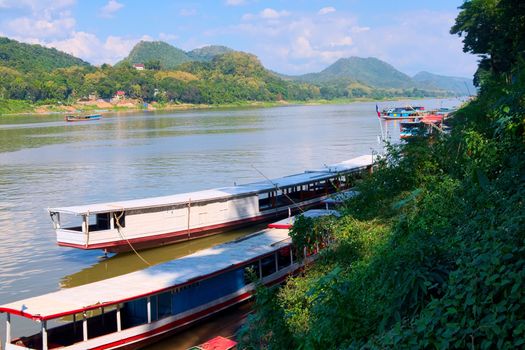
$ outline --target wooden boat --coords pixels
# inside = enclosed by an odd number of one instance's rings
[[[0,313],[6,313],[6,350],[37,349],[116,349],[121,348],[134,349],[153,342],[229,307],[247,300],[251,297],[258,281],[266,285],[278,284],[288,276],[298,271],[304,264],[316,258],[314,254],[301,262],[296,259],[297,254],[292,249],[288,224],[279,228],[268,228],[243,238],[194,253],[184,257],[139,271],[109,279],[1,305]],[[11,335],[12,317],[21,317],[40,323],[42,330],[38,333],[13,339]],[[303,213],[311,218],[329,214],[320,210]]]
[[[413,121],[403,122],[400,123],[400,138],[405,139],[413,137],[418,135],[425,136],[432,134],[433,130],[437,130],[442,131],[442,128],[444,119],[444,115],[426,115]]]
[[[237,345],[237,342],[236,342],[232,340],[221,336],[217,336],[204,343],[197,346],[195,346],[189,349],[190,350],[230,350],[234,349]]]
[[[396,119],[412,119],[417,118],[425,114],[425,108],[421,106],[407,106],[403,107],[397,107],[384,109],[381,113],[381,118],[389,120]]]
[[[300,210],[319,205],[321,201],[329,195],[351,187],[355,179],[361,172],[370,170],[373,162],[373,156],[362,156],[336,164],[277,179],[269,180],[248,184],[169,196],[134,200],[48,209],[56,232],[58,245],[82,249],[101,249],[111,252],[117,252],[163,245],[210,235],[258,222],[274,220]],[[62,223],[68,219],[74,223],[69,226]]]
[[[95,114],[91,115],[68,115],[65,117],[65,121],[70,122],[89,121],[98,120],[102,118],[102,115],[100,114]]]

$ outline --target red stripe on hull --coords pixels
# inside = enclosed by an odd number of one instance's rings
[[[136,349],[157,341],[181,331],[184,328],[196,322],[204,319],[232,306],[250,299],[253,295],[253,291],[249,291],[229,300],[176,321],[144,333],[95,348],[94,349],[98,350],[114,348],[123,349]],[[265,284],[269,286],[281,283],[290,275],[285,275]]]
[[[128,239],[135,249],[145,249],[200,238],[224,232],[231,229],[240,228],[251,224],[277,219],[284,217],[288,214],[288,208],[286,207],[277,211],[258,216],[226,223],[179,231],[159,235]],[[130,246],[126,240],[120,240],[103,243],[85,245],[62,242],[58,242],[59,246],[75,248],[87,250],[102,249],[115,253],[129,251],[131,250]],[[310,208],[318,205],[322,199],[320,197],[319,200],[307,205],[301,206],[302,209]],[[299,208],[293,208],[292,213],[298,212]]]

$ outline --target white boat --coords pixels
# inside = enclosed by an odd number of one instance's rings
[[[267,285],[277,284],[302,267],[302,262],[296,260],[289,235],[290,222],[281,221],[278,228],[268,228],[243,238],[194,253],[184,257],[139,271],[109,279],[1,305],[0,313],[6,313],[6,338],[5,350],[38,349],[116,349],[120,348],[135,349],[171,334],[199,320],[251,298],[257,281]],[[23,317],[41,324],[41,332],[23,337],[12,338],[12,326],[15,317]],[[316,210],[303,214],[312,217],[331,215],[331,211]],[[306,260],[312,260],[316,256],[310,256]]]
[[[374,157],[367,155],[302,173],[281,178],[242,185],[168,196],[134,200],[66,207],[48,208],[56,232],[58,245],[82,249],[101,249],[111,252],[115,252],[152,247],[201,237],[262,221],[270,221],[317,205],[329,195],[350,188],[353,184],[356,174],[371,169]],[[69,216],[69,220],[74,222],[70,225],[64,224],[64,216]]]

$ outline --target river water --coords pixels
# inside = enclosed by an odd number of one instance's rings
[[[377,138],[380,133],[379,123],[375,113],[375,103],[364,102],[344,105],[289,106],[266,108],[172,112],[142,112],[123,114],[106,114],[102,120],[79,123],[66,123],[61,115],[35,116],[0,116],[0,305],[9,302],[122,274],[144,268],[144,264],[135,254],[121,254],[102,260],[100,251],[87,251],[58,247],[46,208],[53,207],[166,195],[263,180],[262,175],[271,178],[300,172],[380,150]],[[255,227],[186,243],[146,251],[141,254],[151,263],[160,263],[237,237],[259,228]],[[409,102],[429,108],[457,106],[459,100],[423,100]],[[15,316],[13,335],[25,334],[33,325]],[[383,126],[395,142],[399,134],[398,122],[383,122]],[[0,340],[5,336],[4,316],[0,316]],[[380,103],[380,108],[408,103],[403,101],[394,103]]]

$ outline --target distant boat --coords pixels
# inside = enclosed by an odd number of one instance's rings
[[[425,108],[421,106],[407,106],[403,107],[388,108],[383,110],[380,116],[384,119],[413,119],[419,117],[425,113]]]
[[[91,115],[68,115],[65,117],[65,121],[70,122],[87,121],[98,120],[102,118],[102,115],[100,114],[95,114]]]

